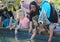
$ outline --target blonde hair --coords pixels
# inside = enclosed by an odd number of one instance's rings
[[[25,17],[25,11],[22,9],[21,8],[18,12],[19,15],[21,12],[22,12]]]

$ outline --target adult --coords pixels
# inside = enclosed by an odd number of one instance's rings
[[[30,12],[30,19],[29,17],[30,21],[30,27],[29,32],[33,31],[33,33],[31,37],[32,40],[35,36],[37,31],[37,28],[34,28],[36,27],[32,25],[35,25],[33,23],[33,19],[35,16],[37,17],[34,19],[36,19],[36,22],[37,20],[37,19],[39,14],[39,7],[35,1],[31,2],[29,6]]]
[[[50,18],[50,14],[51,8],[49,3],[45,1],[48,1],[46,0],[36,0],[37,3],[40,7],[41,8],[45,10],[47,18]],[[49,34],[50,32],[49,40],[47,41],[51,42],[53,34],[53,29],[54,31],[55,24],[52,23],[49,27],[49,31],[50,29]],[[41,13],[41,12],[40,11],[40,13]]]

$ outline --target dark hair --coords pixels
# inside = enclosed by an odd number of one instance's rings
[[[8,12],[8,10],[6,6],[3,10],[4,13],[4,11]]]
[[[37,9],[37,3],[34,1],[30,3],[29,8],[30,9],[31,9],[31,5],[34,5]]]
[[[31,11],[31,5],[34,5],[36,8],[36,13],[39,14],[40,7],[39,7],[35,1],[34,1],[30,3],[29,8]]]
[[[30,10],[30,18],[29,16],[30,21],[34,20],[32,19],[34,16],[39,15],[39,12],[40,8],[35,1],[34,1],[30,3],[29,8],[31,11],[31,5],[34,5],[36,7],[36,11],[34,13],[33,9],[31,12]],[[38,17],[39,16],[37,16],[37,17]]]

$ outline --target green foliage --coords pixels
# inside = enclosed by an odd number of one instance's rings
[[[53,0],[53,4],[54,3],[56,8],[58,9],[60,9],[60,8],[58,8],[59,4],[60,4],[60,0]]]
[[[9,9],[7,10],[12,10],[13,12],[13,7],[18,6],[20,6],[20,0],[14,0],[10,5],[7,1],[8,0],[0,0],[1,1],[2,1],[4,5]],[[5,3],[7,2],[7,4]]]
[[[20,0],[15,0],[14,4],[17,6],[21,5],[20,4]]]

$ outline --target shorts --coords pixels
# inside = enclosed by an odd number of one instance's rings
[[[57,23],[51,23],[49,26],[49,28],[52,27],[55,29],[55,28],[57,25]]]
[[[29,28],[20,28],[20,30],[29,30]]]

